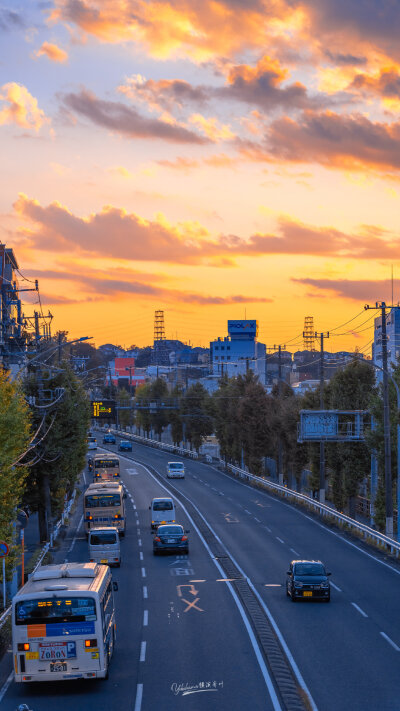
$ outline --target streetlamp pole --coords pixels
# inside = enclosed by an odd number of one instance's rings
[[[126,366],[124,370],[129,371],[129,375],[130,393],[130,430],[132,433],[132,371],[135,367],[131,365],[130,366]]]

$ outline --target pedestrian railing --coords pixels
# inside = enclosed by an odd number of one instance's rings
[[[193,459],[198,459],[198,453],[194,451],[171,444],[156,440],[144,437],[131,433],[123,432],[124,439],[129,439],[146,445],[164,450],[169,451],[175,454],[179,454],[183,456],[187,456]],[[116,435],[121,435],[121,430],[111,430],[112,433]]]
[[[74,489],[72,496],[65,505],[65,506],[60,519],[56,524],[50,536],[50,541],[43,546],[38,559],[32,571],[28,577],[30,577],[38,569],[47,553],[53,545],[59,534],[61,528],[70,511],[75,498],[76,493]],[[2,614],[0,617],[0,629],[3,627],[10,615],[12,606],[10,605]]]
[[[304,494],[301,494],[293,490],[264,478],[252,474],[247,471],[233,465],[220,460],[220,464],[224,466],[239,478],[275,492],[284,498],[301,504],[318,513],[321,517],[331,521],[335,521],[339,526],[348,528],[366,540],[369,540],[386,549],[398,557],[400,552],[400,544],[390,537],[377,531],[365,524],[361,523],[350,517],[333,509],[329,506],[318,501]]]

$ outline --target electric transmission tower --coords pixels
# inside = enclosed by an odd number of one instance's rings
[[[154,327],[154,345],[158,341],[165,340],[165,333],[164,314],[164,310],[155,310]]]
[[[304,321],[303,342],[304,346],[304,350],[311,351],[315,351],[315,333],[314,329],[313,316],[306,316]]]

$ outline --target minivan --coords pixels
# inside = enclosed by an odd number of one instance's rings
[[[175,462],[167,462],[167,478],[185,478],[185,468],[183,463],[174,461]]]
[[[111,566],[120,567],[121,562],[120,543],[118,529],[115,527],[96,527],[89,530],[88,536],[89,552],[89,556],[90,562],[96,562],[102,564],[107,564]]]
[[[151,512],[151,529],[153,530],[162,524],[171,524],[176,522],[176,516],[174,503],[172,499],[163,497],[164,498],[154,498],[151,503],[149,509]]]

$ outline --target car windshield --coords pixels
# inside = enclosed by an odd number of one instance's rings
[[[92,545],[115,544],[117,541],[117,537],[115,532],[102,532],[94,533],[92,532],[90,536],[90,544]]]
[[[127,441],[121,441],[120,444],[126,446],[124,445],[128,445],[131,444]]]
[[[170,469],[174,469],[179,470],[184,468],[184,465],[180,463],[176,463],[172,462],[168,465]]]
[[[44,623],[60,623],[69,621],[74,622],[92,621],[96,620],[96,608],[95,599],[91,597],[60,597],[56,595],[50,597],[45,597],[38,599],[24,600],[17,603],[15,609],[16,625],[28,625]],[[58,634],[62,634],[61,630]]]
[[[156,511],[163,511],[172,510],[173,506],[172,502],[168,501],[157,501],[153,503],[153,510]]]
[[[297,565],[296,563],[294,571],[296,575],[305,576],[325,575],[325,570],[322,564],[312,563],[302,563]]]
[[[182,527],[178,526],[159,526],[156,532],[160,535],[182,535],[183,531]]]

